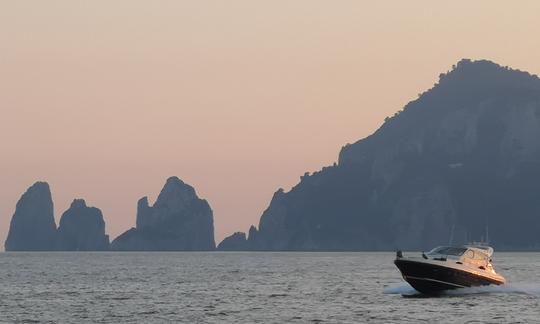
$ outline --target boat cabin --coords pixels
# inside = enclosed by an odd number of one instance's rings
[[[467,264],[484,270],[492,268],[491,263],[491,257],[493,253],[492,247],[475,245],[473,246],[464,246],[460,247],[442,246],[435,248],[429,252],[425,253],[426,257],[436,260],[445,261],[449,259],[454,260],[459,264]]]

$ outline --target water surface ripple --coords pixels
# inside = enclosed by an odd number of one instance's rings
[[[65,323],[158,323],[162,322],[205,323],[417,323],[425,322],[452,323],[540,323],[540,253],[495,253],[496,269],[509,279],[506,287],[488,287],[464,289],[436,298],[406,298],[402,295],[417,297],[413,289],[403,282],[393,263],[394,253],[254,253],[231,252],[187,253],[0,253],[0,321],[28,323],[38,322]]]

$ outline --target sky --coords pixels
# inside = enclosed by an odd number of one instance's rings
[[[336,162],[341,147],[371,134],[382,122],[435,83],[440,75],[462,58],[487,59],[535,74],[540,74],[540,1],[420,1],[218,0],[144,0],[52,0],[46,1],[0,0],[0,241],[4,241],[15,206],[22,193],[38,179],[51,185],[57,222],[74,198],[86,198],[87,204],[102,209],[108,234],[113,238],[135,225],[137,199],[147,195],[152,204],[168,177],[175,175],[195,187],[200,197],[207,199],[214,211],[216,243],[236,231],[245,231],[258,221],[277,188],[291,189],[303,174]]]

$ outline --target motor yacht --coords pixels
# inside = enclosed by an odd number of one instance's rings
[[[396,258],[394,262],[400,271],[405,281],[418,291],[427,294],[436,294],[445,290],[468,287],[490,285],[498,285],[505,284],[506,279],[495,271],[492,264],[493,247],[477,244],[463,246],[443,246],[435,248],[429,252],[416,256],[405,257],[401,251],[396,252]]]

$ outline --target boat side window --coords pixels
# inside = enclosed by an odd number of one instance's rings
[[[466,258],[467,257],[471,259],[474,259],[475,255],[474,251],[472,250],[468,250],[466,254]]]
[[[488,256],[482,253],[475,253],[475,257],[473,257],[477,260],[485,262],[488,262]]]
[[[468,249],[457,247],[438,247],[429,252],[428,254],[439,254],[444,255],[461,256]]]

